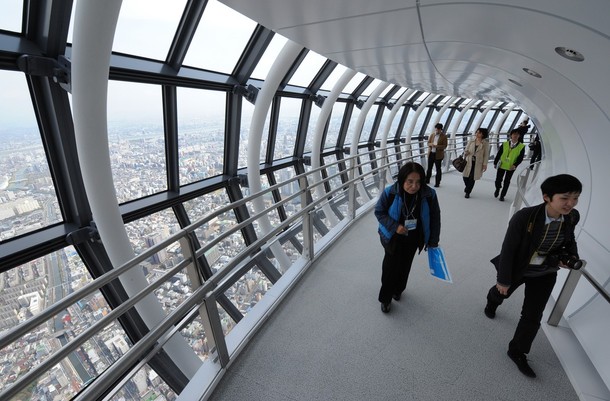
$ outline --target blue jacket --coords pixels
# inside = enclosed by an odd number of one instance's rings
[[[387,186],[381,194],[375,208],[375,215],[379,223],[379,227],[378,231],[383,245],[387,245],[395,234],[401,217],[401,211],[403,203],[404,192],[397,182]],[[419,239],[418,247],[420,251],[425,247],[432,246],[438,246],[440,235],[440,209],[435,190],[424,184],[420,189],[420,203],[419,207],[420,213],[421,226],[423,233],[423,237]]]

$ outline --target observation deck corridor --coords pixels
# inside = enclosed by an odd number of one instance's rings
[[[504,400],[572,401],[580,399],[541,328],[528,357],[538,377],[533,380],[522,375],[505,353],[518,321],[523,297],[522,287],[499,308],[495,320],[489,320],[483,313],[487,290],[495,282],[495,270],[489,261],[500,249],[516,187],[514,182],[504,203],[494,197],[493,168],[475,186],[470,199],[464,199],[462,175],[454,172],[444,174],[441,187],[437,189],[442,215],[441,244],[454,282],[447,283],[434,278],[429,274],[427,253],[416,255],[406,291],[400,301],[393,301],[389,314],[382,314],[378,300],[383,252],[377,233],[377,224],[373,211],[366,214],[315,263],[230,367],[209,399],[214,401],[245,400],[255,401],[332,400],[467,400],[474,401]],[[548,318],[548,305],[543,322]]]

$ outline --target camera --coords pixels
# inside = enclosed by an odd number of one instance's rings
[[[558,266],[560,262],[569,268],[575,270],[579,270],[583,265],[583,261],[575,256],[571,254],[563,247],[553,253],[548,255],[546,259],[546,264],[549,266]]]

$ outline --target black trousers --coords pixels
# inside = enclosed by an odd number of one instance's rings
[[[529,353],[532,344],[539,329],[544,309],[549,298],[556,281],[557,273],[553,273],[537,277],[525,277],[510,287],[506,296],[501,295],[498,291],[495,285],[489,290],[487,297],[488,305],[494,310],[519,287],[525,283],[525,294],[520,319],[512,339],[509,343],[509,351],[516,353]]]
[[[474,160],[473,163],[471,167],[470,173],[468,177],[463,177],[463,179],[465,186],[464,192],[468,194],[470,194],[475,184],[474,174],[475,170]]]
[[[502,189],[500,196],[502,197],[506,196],[510,183],[512,177],[515,171],[516,170],[505,170],[499,167],[497,169],[495,184],[496,189]]]
[[[442,159],[436,159],[436,154],[432,152],[428,158],[426,177],[426,183],[430,183],[432,172],[433,166],[436,166],[435,184],[439,186],[441,181],[442,175]]]
[[[390,243],[384,246],[385,253],[382,265],[381,287],[378,298],[381,303],[390,303],[394,294],[400,294],[405,290],[414,257],[418,247],[417,232],[413,229],[407,236],[396,234],[392,237]]]

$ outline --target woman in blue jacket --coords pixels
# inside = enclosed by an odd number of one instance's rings
[[[413,259],[417,250],[438,246],[440,234],[440,209],[435,190],[425,184],[426,175],[422,166],[414,162],[407,162],[399,171],[396,183],[389,186],[382,192],[375,208],[375,215],[379,223],[379,231],[381,242],[385,251],[382,267],[381,287],[378,299],[381,303],[381,309],[385,314],[390,311],[391,299],[399,300],[403,291],[405,290]]]

